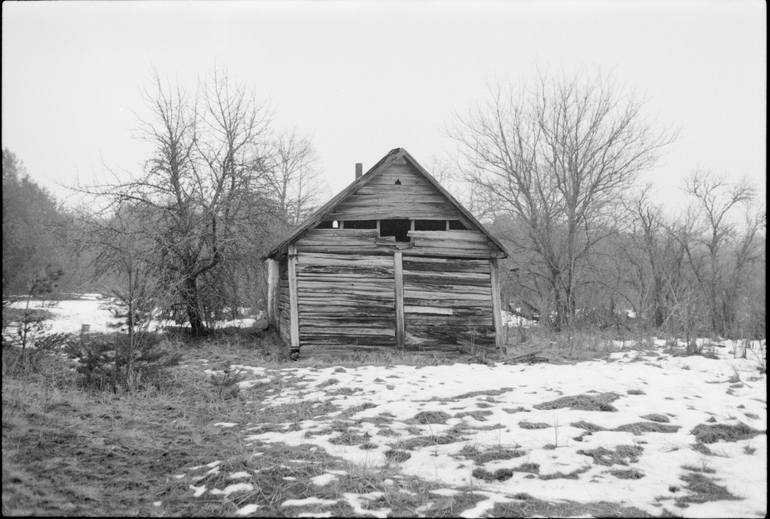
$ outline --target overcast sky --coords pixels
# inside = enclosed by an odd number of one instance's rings
[[[59,186],[103,178],[104,164],[118,171],[138,171],[147,154],[146,146],[132,138],[138,117],[147,113],[140,89],[149,85],[154,70],[167,79],[191,86],[218,67],[249,87],[274,110],[276,128],[295,127],[313,140],[327,184],[327,198],[353,180],[355,162],[363,162],[365,170],[393,147],[404,147],[428,169],[434,157],[444,157],[455,149],[445,130],[456,114],[485,99],[490,82],[529,82],[539,70],[611,74],[615,82],[646,100],[645,114],[654,126],[680,128],[681,134],[657,166],[641,179],[653,183],[658,198],[671,208],[681,205],[681,179],[697,168],[708,168],[733,180],[748,179],[765,197],[766,67],[766,3],[748,0],[711,2],[411,2],[407,3],[297,2],[125,2],[3,3],[2,80],[2,144],[22,158],[31,176],[63,199],[68,192]]]

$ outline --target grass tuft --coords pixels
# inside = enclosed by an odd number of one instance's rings
[[[534,422],[522,421],[518,423],[520,428],[529,430],[540,429],[545,429],[551,427],[551,425],[547,423],[543,422]]]
[[[618,410],[610,404],[621,396],[612,392],[605,393],[591,394],[584,394],[562,397],[555,400],[534,405],[534,408],[544,410],[567,408],[575,410],[600,411],[613,412]]]
[[[721,440],[731,442],[752,438],[761,432],[741,422],[735,425],[723,424],[710,425],[706,424],[698,424],[690,433],[694,435],[698,443],[707,444],[714,443]]]

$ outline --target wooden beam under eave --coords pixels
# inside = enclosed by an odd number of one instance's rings
[[[495,330],[495,335],[496,347],[502,356],[505,352],[506,339],[505,335],[507,330],[503,328],[501,310],[501,292],[499,271],[498,258],[490,258],[490,273],[492,294],[493,312],[493,319]]]
[[[296,275],[297,251],[295,245],[290,245],[288,251],[288,269],[289,291],[290,321],[290,355],[294,358],[298,356],[300,347],[299,334],[298,299],[297,280]]]
[[[403,267],[402,264],[402,251],[395,251],[393,256],[394,260],[395,301],[396,323],[396,345],[398,349],[403,350],[405,346],[405,328],[404,305]]]

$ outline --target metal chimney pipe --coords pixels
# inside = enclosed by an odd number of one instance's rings
[[[355,166],[355,178],[357,179],[361,177],[363,173],[363,168],[362,163],[356,163]]]

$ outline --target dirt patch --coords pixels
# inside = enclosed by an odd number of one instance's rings
[[[710,425],[706,424],[698,424],[690,433],[694,435],[698,443],[709,444],[722,440],[730,442],[752,438],[762,432],[751,427],[741,422],[735,425],[723,424]]]
[[[689,503],[702,503],[711,501],[730,500],[739,500],[740,498],[730,493],[726,487],[716,484],[715,480],[706,476],[701,473],[688,473],[679,478],[686,483],[684,488],[691,493],[688,495],[679,497],[676,501],[678,507],[687,507]]]
[[[522,421],[517,424],[520,428],[529,430],[538,429],[545,429],[551,427],[548,423],[542,422],[534,422]]]
[[[636,435],[640,435],[644,433],[654,432],[665,433],[675,433],[681,428],[680,426],[663,424],[656,422],[636,422],[638,423],[624,424],[614,429],[614,431],[626,432],[630,432]]]
[[[609,473],[615,477],[621,479],[640,479],[644,477],[644,473],[636,469],[630,468],[632,469],[618,469],[610,470]]]
[[[459,453],[460,455],[473,460],[475,464],[482,465],[490,461],[511,459],[523,456],[526,453],[522,450],[516,449],[499,448],[481,451],[474,447],[470,446],[465,446]]]
[[[663,423],[669,423],[670,421],[669,417],[663,414],[655,413],[643,415],[642,414],[641,418],[654,422]]]
[[[407,460],[411,457],[411,454],[405,451],[397,450],[390,449],[384,453],[386,459],[393,462],[397,463],[401,463]]]
[[[452,417],[449,414],[443,411],[422,411],[415,415],[413,419],[418,423],[423,424],[445,424],[447,420]]]
[[[637,462],[639,457],[643,451],[643,447],[631,445],[618,445],[614,450],[610,450],[603,447],[599,447],[595,449],[587,450],[578,450],[576,453],[592,457],[595,464],[610,466],[617,464],[622,465],[626,465]]]
[[[521,406],[514,408],[503,408],[503,411],[509,414],[513,414],[521,412],[530,412],[530,410],[525,408]]]
[[[453,416],[456,418],[462,418],[467,416],[471,416],[473,418],[478,421],[486,421],[486,417],[494,413],[488,410],[475,410],[473,411],[466,411],[457,413]]]
[[[540,475],[539,479],[543,480],[564,479],[578,479],[579,475],[589,470],[591,465],[587,465],[581,468],[576,469],[568,473],[558,472]]]
[[[482,468],[477,468],[473,470],[472,475],[475,478],[490,482],[491,481],[504,481],[511,478],[513,476],[514,470],[505,468],[499,469],[493,472],[488,471]]]
[[[573,427],[585,430],[592,433],[593,432],[603,431],[608,430],[601,426],[585,421],[580,421],[578,422],[574,422],[570,424]]]
[[[627,392],[628,395],[644,395],[646,394],[643,390],[637,389],[631,389],[627,390]]]
[[[547,410],[566,408],[577,410],[600,411],[613,412],[618,410],[609,403],[618,399],[621,395],[611,392],[606,393],[592,394],[584,394],[562,397],[555,400],[533,405],[534,409]]]
[[[456,436],[448,435],[430,435],[410,438],[400,441],[392,445],[393,450],[413,450],[417,448],[454,443],[464,439]]]
[[[496,503],[488,513],[489,517],[562,517],[575,516],[592,517],[652,517],[649,513],[634,507],[626,507],[614,502],[601,501],[584,503],[562,500],[556,502],[541,500],[524,493],[519,493],[512,496],[517,500],[504,503]]]

